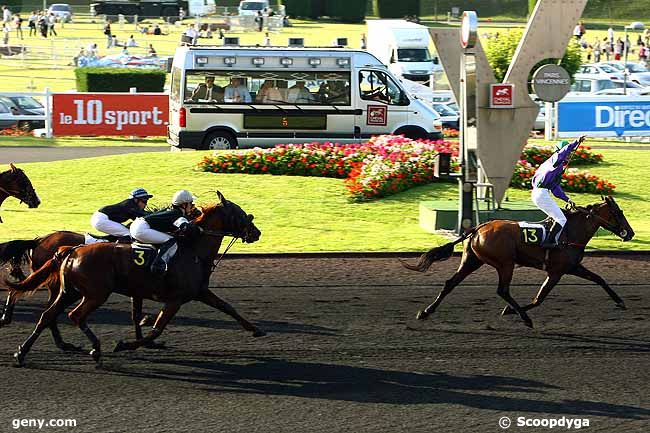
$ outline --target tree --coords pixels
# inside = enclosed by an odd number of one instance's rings
[[[487,58],[494,72],[497,81],[501,82],[504,78],[519,43],[523,35],[523,31],[516,29],[500,35],[498,38],[493,38],[489,40],[485,49]],[[582,63],[582,55],[580,46],[573,38],[569,44],[562,59],[558,63],[558,59],[545,59],[536,64],[530,72],[529,81],[532,81],[532,74],[536,69],[545,64],[557,64],[565,68],[572,78]]]
[[[537,0],[528,0],[528,15],[531,16],[537,3]]]

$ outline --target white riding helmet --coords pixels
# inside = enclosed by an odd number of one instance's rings
[[[181,190],[176,192],[173,196],[172,201],[172,205],[179,206],[188,203],[192,203],[198,198],[194,196],[189,191],[185,190]]]

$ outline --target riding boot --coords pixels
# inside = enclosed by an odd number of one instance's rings
[[[127,235],[118,237],[117,238],[116,242],[122,244],[131,244],[133,241],[132,237],[130,235]]]
[[[543,243],[541,244],[542,248],[547,248],[552,249],[559,248],[559,239],[561,235],[563,230],[563,226],[556,222],[554,222],[550,230],[548,235]]]
[[[160,245],[157,256],[151,266],[151,272],[158,274],[164,274],[168,269],[169,264],[172,258],[177,251],[177,247],[176,240],[172,238]]]

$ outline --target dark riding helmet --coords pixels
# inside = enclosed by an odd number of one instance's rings
[[[147,200],[153,197],[153,195],[149,194],[145,189],[141,188],[137,188],[130,192],[129,197],[133,199],[142,199]]]

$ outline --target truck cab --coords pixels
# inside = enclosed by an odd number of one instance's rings
[[[262,12],[270,6],[268,0],[244,0],[239,3],[238,11],[239,15],[244,16],[253,16],[258,14],[258,12]]]
[[[439,116],[428,103],[408,94],[401,83],[378,59],[364,51],[339,48],[237,47],[196,47],[178,47],[172,63],[168,143],[179,148],[221,149],[319,141],[353,142],[366,140],[372,136],[384,134],[401,134],[414,139],[442,139],[442,126]]]

